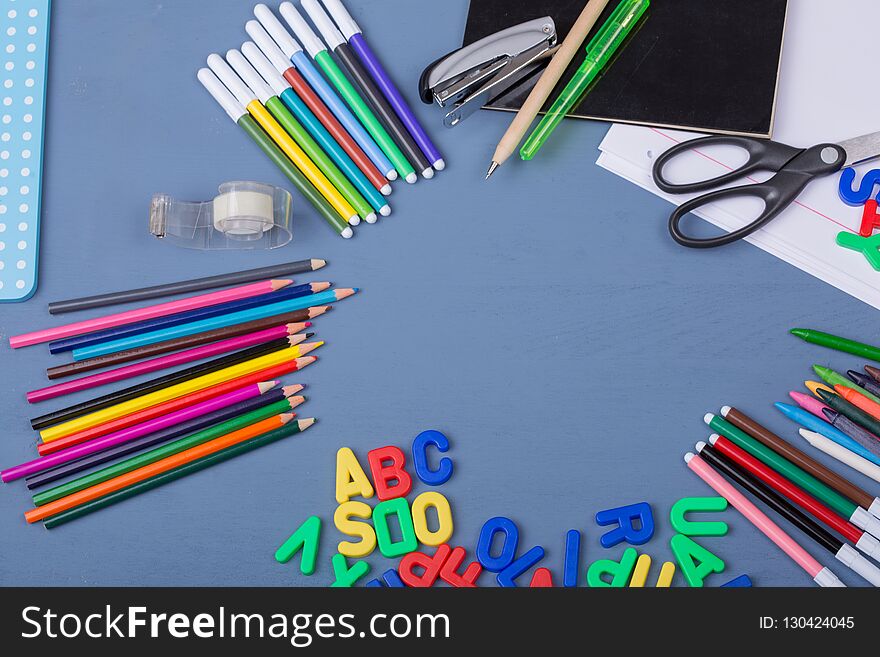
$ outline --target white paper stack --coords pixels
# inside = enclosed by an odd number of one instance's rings
[[[773,140],[799,147],[808,147],[818,143],[835,142],[880,130],[880,96],[866,66],[871,62],[876,25],[880,23],[880,4],[873,0],[841,0],[831,3],[808,0],[790,0],[780,75],[779,92]],[[842,230],[858,232],[863,209],[843,204],[838,195],[839,174],[814,180],[794,203],[766,227],[749,237],[747,241],[876,308],[880,308],[880,272],[874,270],[860,253],[837,246],[834,238]],[[674,144],[701,135],[659,128],[613,125],[600,146],[599,165],[678,205],[692,196],[666,194],[657,189],[650,176],[654,158]],[[746,154],[734,148],[716,147],[706,152],[684,154],[667,168],[667,175],[679,183],[716,177],[741,165]],[[696,214],[728,232],[753,221],[764,205],[755,199],[731,199],[701,208]],[[880,159],[857,166],[856,186],[865,172],[880,167]],[[767,174],[742,181],[747,182],[767,179]],[[667,221],[667,215],[656,220]]]

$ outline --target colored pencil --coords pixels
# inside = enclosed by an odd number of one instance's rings
[[[320,293],[236,312],[205,320],[201,320],[104,343],[85,348],[80,353],[81,358],[98,356],[147,345],[166,340],[233,325],[289,311],[335,303],[356,293],[358,289],[345,289],[327,290]]]
[[[231,119],[245,132],[294,185],[298,190],[313,206],[335,232],[345,239],[352,238],[353,232],[346,218],[341,217],[326,199],[262,129],[244,107],[209,68],[203,68],[198,71],[197,78],[203,86]]]
[[[252,42],[247,42],[242,45],[242,52],[264,80],[298,119],[333,161],[369,203],[374,210],[384,216],[390,215],[391,209],[383,194],[373,186],[361,170],[336,141],[329,132],[257,45]],[[283,55],[275,45],[277,57],[283,61]],[[256,21],[252,21],[261,29]]]
[[[328,47],[342,65],[343,70],[362,93],[368,107],[373,113],[381,125],[393,139],[408,161],[426,178],[432,178],[434,174],[431,164],[352,49],[323,7],[315,0],[302,0],[302,6]]]
[[[330,81],[351,110],[394,166],[400,177],[413,184],[417,178],[412,164],[408,161],[395,142],[367,105],[356,88],[345,75],[322,42],[292,3],[284,2],[279,6],[279,11],[307,52]]]
[[[843,352],[848,353],[880,362],[880,348],[856,341],[811,329],[796,328],[789,330],[791,334],[807,342]]]
[[[724,498],[758,529],[774,542],[780,549],[805,571],[819,585],[825,587],[844,587],[843,583],[827,568],[821,564],[756,506],[724,479],[701,457],[689,452],[684,457],[688,467],[720,495]]]
[[[103,423],[187,394],[202,389],[285,362],[297,362],[297,369],[301,369],[315,361],[317,357],[309,356],[301,358],[294,356],[295,347],[290,347],[189,380],[128,400],[48,428],[40,432],[43,442],[49,442]]]
[[[77,432],[71,436],[75,435],[85,440],[90,440],[117,430],[134,425],[201,402],[261,381],[279,378],[298,370],[297,361],[290,361],[212,386],[168,401]]]
[[[260,395],[278,385],[277,380],[257,384],[201,403],[149,421],[101,437],[90,441],[73,444],[17,466],[0,471],[0,480],[7,482],[29,476],[92,454],[126,443],[154,432],[162,430]]]
[[[297,346],[307,338],[304,334],[286,335],[287,328],[283,326],[278,329],[267,329],[258,336],[250,339],[246,336],[232,339],[225,344],[217,343],[182,352],[87,376],[25,393],[29,403],[35,403],[56,397],[108,384],[199,360],[238,349],[283,339],[290,346]],[[303,355],[309,351],[304,346],[299,347]]]
[[[266,5],[261,3],[254,7],[254,15],[287,57],[341,124],[388,180],[395,180],[399,175],[386,155],[335,92],[330,84],[326,81],[310,58],[304,53],[302,48]]]
[[[291,59],[282,52],[279,46],[258,20],[251,20],[246,23],[246,31],[263,53],[288,83],[296,94],[306,105],[374,187],[384,196],[389,196],[393,190],[385,177],[333,114],[302,76],[291,64]]]
[[[825,403],[829,405],[832,409],[847,417],[854,422],[870,431],[879,423],[867,413],[839,396],[828,393],[824,391],[820,391],[820,395]],[[867,445],[863,445],[859,442],[860,450],[853,450],[872,461],[880,465],[880,444],[873,441]],[[862,453],[863,450],[869,453]]]
[[[876,458],[872,453],[847,434],[824,421],[801,409],[785,404],[777,403],[773,406],[793,421],[808,429],[815,431],[870,460]]]
[[[264,131],[325,198],[336,211],[348,224],[354,219],[357,223],[357,212],[281,125],[277,121],[259,100],[257,96],[219,54],[213,53],[207,58],[207,65],[244,107]]]
[[[440,153],[391,79],[365,39],[360,28],[339,0],[323,0],[324,5],[371,76],[432,165],[438,171],[445,169],[445,162]]]
[[[375,222],[376,216],[371,207],[309,133],[258,73],[243,53],[235,49],[230,49],[226,54],[226,59],[247,87],[252,91],[256,98],[283,128],[333,186],[356,214],[349,222],[356,226],[362,218],[371,223]]]
[[[748,471],[776,491],[796,504],[822,523],[840,534],[863,552],[874,558],[880,556],[880,541],[850,522],[846,520],[813,496],[807,493],[735,445],[724,437],[713,434],[709,441],[718,451]]]
[[[206,374],[271,353],[277,352],[290,346],[285,337],[270,342],[257,345],[201,363],[94,398],[43,415],[31,420],[32,427],[37,430],[81,416],[89,412],[102,409],[127,400]]]
[[[253,269],[130,290],[108,293],[48,303],[49,314],[59,314],[88,309],[170,296],[229,286],[239,285],[263,280],[281,278],[296,274],[315,271],[326,266],[326,259],[310,259]]]
[[[279,428],[292,419],[291,414],[282,414],[256,423],[166,458],[157,462],[72,494],[26,512],[25,517],[28,523],[33,523],[103,496],[185,464],[215,453],[224,449]]]
[[[277,318],[267,318],[253,322],[159,343],[124,352],[119,352],[105,356],[67,363],[46,369],[47,378],[53,380],[146,358],[193,348],[273,328],[284,327],[288,335],[297,335],[313,325],[311,321],[289,322],[290,316],[301,317],[304,311],[297,311]],[[307,332],[305,337],[310,338],[314,336],[314,332]]]
[[[9,345],[13,348],[19,348],[53,340],[82,334],[193,309],[208,306],[276,291],[290,284],[291,280],[269,280],[229,289],[133,310],[51,328],[11,337]]]
[[[77,357],[80,349],[113,340],[209,318],[294,298],[298,298],[326,290],[330,287],[330,282],[317,282],[308,284],[293,286],[271,293],[209,307],[183,312],[87,334],[50,342],[49,351],[54,354],[71,351],[75,360],[83,360]]]
[[[880,467],[875,464],[817,433],[804,429],[800,429],[799,434],[814,447],[875,481],[880,482]]]
[[[292,398],[305,387],[297,384],[276,388],[262,395],[180,424],[133,441],[40,473],[26,478],[26,484],[29,489],[38,488],[85,470],[168,441],[180,436],[188,434],[287,399],[291,402],[292,409],[294,399],[305,399],[301,397]]]
[[[880,403],[880,397],[873,395],[867,391],[853,383],[846,377],[828,368],[814,364],[813,370],[830,386],[840,385],[852,389],[877,403]]]
[[[880,570],[850,546],[833,535],[768,486],[703,442],[697,444],[697,453],[713,468],[732,482],[750,493],[791,523],[849,568],[864,578],[874,586],[880,586]]]
[[[823,412],[823,418],[833,426],[849,436],[854,440],[870,451],[880,442],[880,437],[876,436],[854,422],[842,414],[830,408],[826,408]]]
[[[853,370],[847,370],[847,375],[850,380],[858,386],[866,390],[876,396],[880,395],[880,386],[869,376]]]
[[[866,509],[876,517],[880,517],[880,499],[872,496],[837,473],[825,466],[766,428],[738,409],[726,405],[721,411],[721,415],[731,424],[751,436],[848,498],[861,507]]]
[[[715,431],[724,436],[726,440],[760,463],[799,487],[860,528],[880,532],[880,521],[864,509],[814,476],[772,449],[718,416],[707,414],[705,421]]]
[[[291,400],[285,398],[274,403],[235,417],[156,448],[145,452],[49,489],[33,496],[34,506],[40,506],[89,487],[103,482],[187,449],[230,433],[277,415],[288,413],[292,410]]]
[[[228,448],[209,456],[172,469],[168,471],[67,511],[58,514],[47,520],[44,525],[47,529],[51,529],[117,503],[207,468],[222,462],[305,430],[315,422],[314,417],[291,422],[279,429]]]

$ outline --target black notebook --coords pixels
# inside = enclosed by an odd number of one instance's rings
[[[642,19],[573,113],[574,117],[686,129],[703,132],[767,137],[771,136],[788,0],[654,0]],[[555,22],[560,43],[584,7],[584,0],[471,0],[464,41],[466,45],[500,30],[536,18],[551,16]],[[518,110],[538,78],[540,72],[487,105],[489,109]],[[549,105],[583,61],[583,47],[549,100]],[[618,0],[611,0],[584,45],[618,6]]]

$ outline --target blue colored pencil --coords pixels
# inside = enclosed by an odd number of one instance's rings
[[[49,343],[50,353],[59,353],[77,349],[154,330],[165,328],[259,306],[292,298],[296,298],[322,291],[329,286],[325,283],[313,283],[294,286],[251,298],[238,300],[134,323],[55,341]]]
[[[297,310],[334,303],[357,292],[358,288],[348,289],[329,290],[319,293],[283,301],[193,322],[82,348],[74,351],[74,356],[77,360],[94,357],[190,335]]]
[[[790,419],[796,423],[827,438],[874,463],[880,465],[880,459],[852,438],[827,422],[798,407],[782,403],[775,403],[774,406]]]

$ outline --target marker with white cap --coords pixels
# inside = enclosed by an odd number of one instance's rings
[[[351,136],[364,151],[379,170],[390,180],[396,179],[398,174],[391,162],[317,69],[311,59],[304,53],[302,48],[265,4],[257,4],[254,9],[254,15],[297,69],[303,76]]]
[[[212,69],[203,68],[198,71],[198,79],[231,119],[243,129],[294,185],[303,196],[312,204],[337,233],[346,238],[353,237],[353,231],[308,179],[290,160],[263,130],[244,106],[254,98],[244,85],[220,56],[215,54],[209,57],[209,61],[221,72],[228,83],[227,87]]]
[[[362,98],[357,90],[341,70],[321,39],[312,29],[293,4],[289,2],[283,2],[279,9],[282,16],[302,43],[305,50],[315,61],[381,149],[392,163],[399,174],[408,183],[414,183],[417,179],[414,168]]]
[[[275,93],[348,178],[375,210],[386,216],[390,213],[390,207],[380,193],[369,182],[361,171],[348,156],[258,47],[252,42],[247,42],[242,45],[241,52]],[[369,223],[375,222],[376,214],[371,212],[362,217]],[[330,178],[341,190],[340,185]],[[361,209],[356,207],[360,214]]]
[[[225,84],[229,76],[239,81],[251,99],[246,103],[246,108],[279,147],[348,223],[358,214],[340,192],[327,178],[293,138],[290,133],[263,104],[274,97],[283,111],[288,112],[269,88],[256,73],[241,53],[236,50],[229,50],[225,62],[218,56],[209,56],[208,65]],[[228,66],[234,62],[235,71]],[[291,131],[296,131],[293,125],[289,125]]]
[[[364,67],[330,17],[317,0],[302,0],[302,6],[350,78],[363,93],[364,99],[387,132],[392,136],[409,161],[414,164],[423,177],[427,179],[434,177],[434,170],[422,151]]]
[[[358,57],[409,132],[437,171],[443,170],[446,166],[441,154],[431,140],[396,86],[366,41],[360,28],[340,0],[322,0],[323,4]]]

